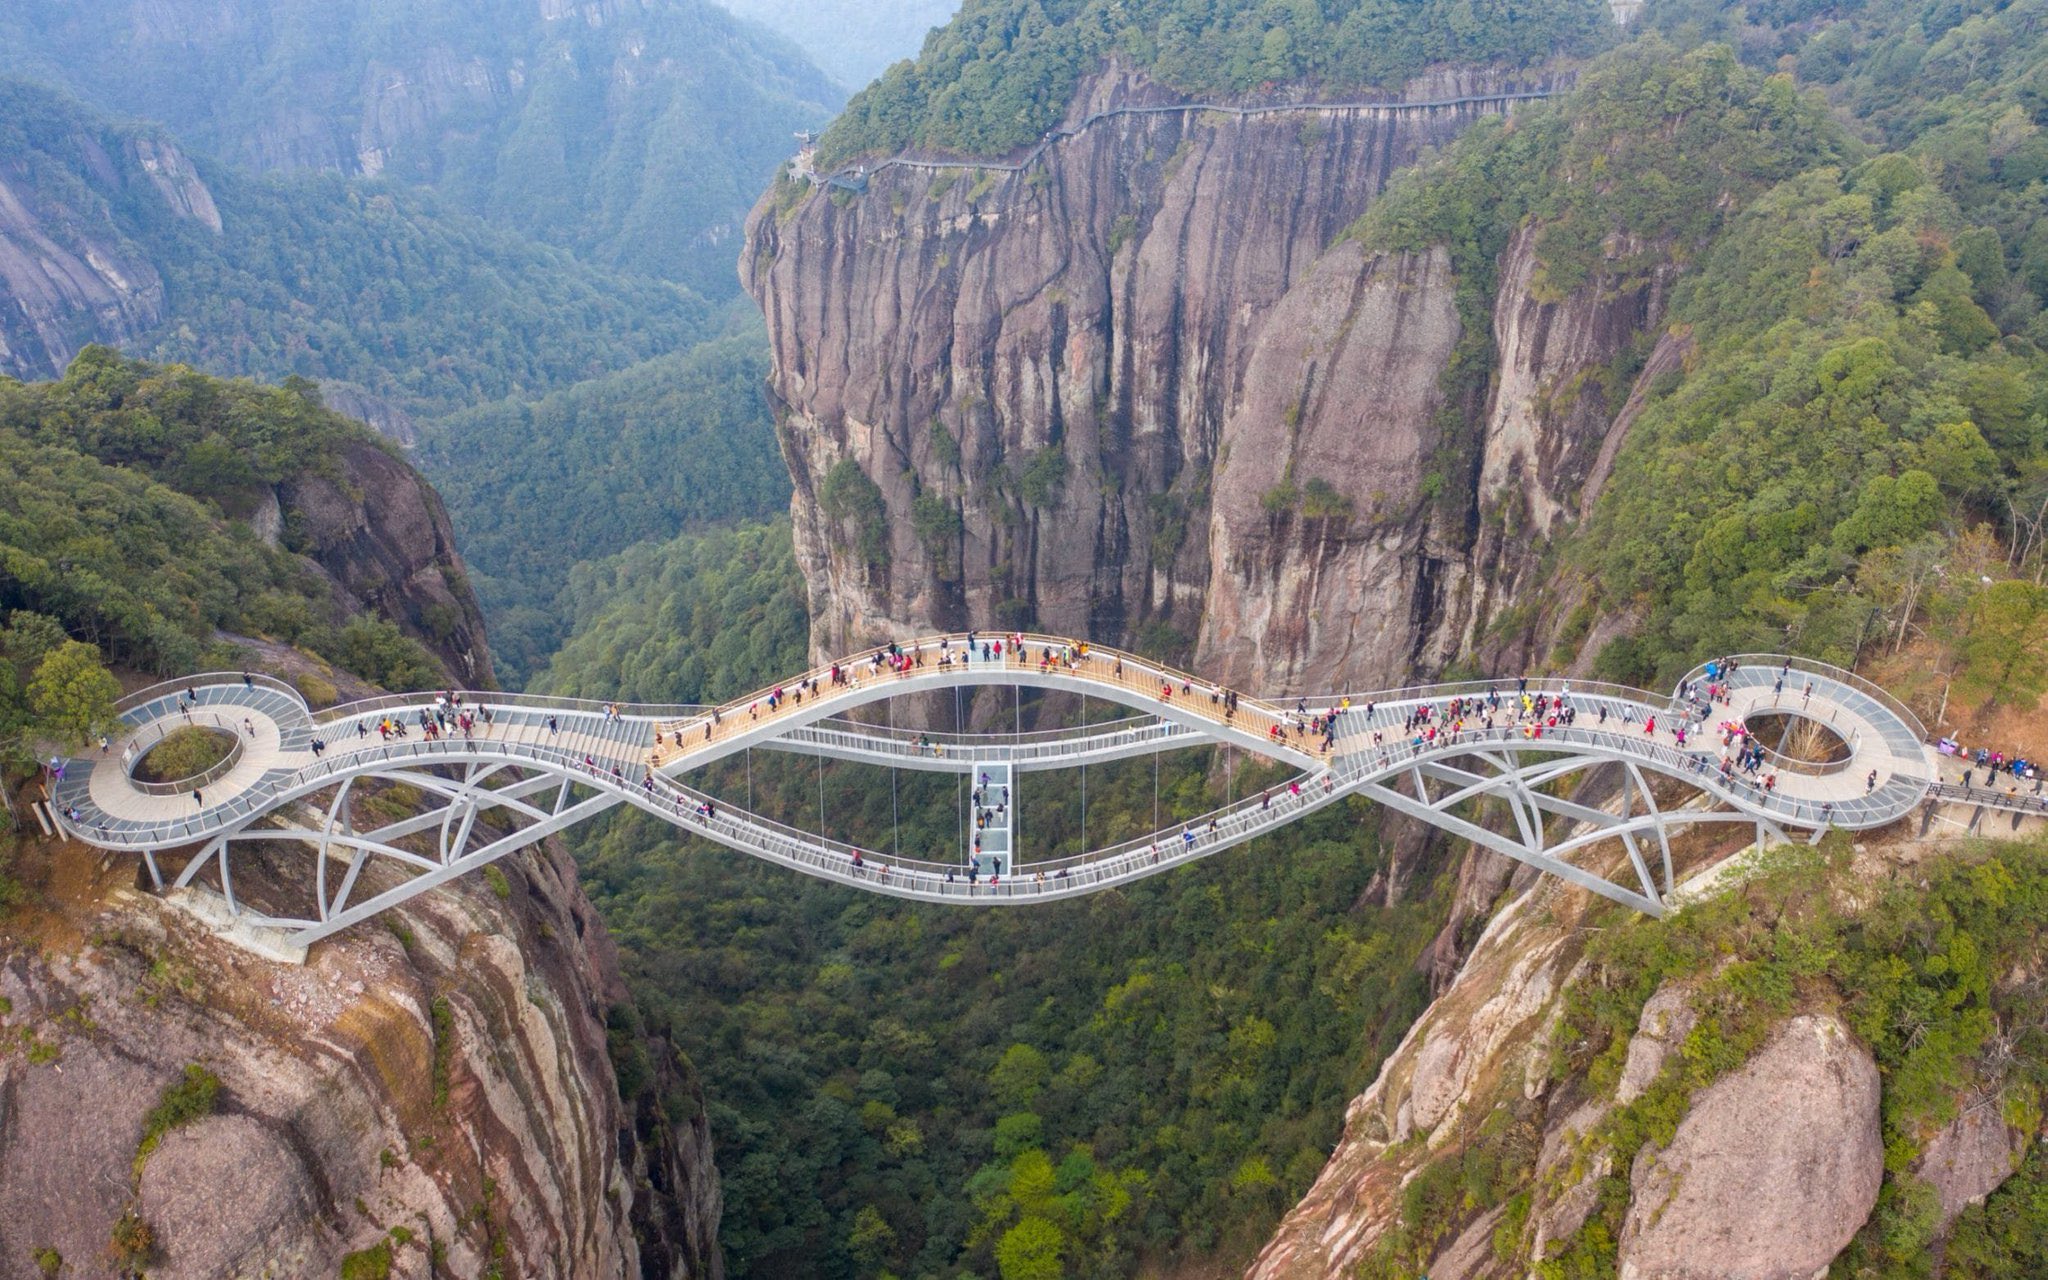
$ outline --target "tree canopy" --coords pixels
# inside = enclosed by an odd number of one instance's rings
[[[305,388],[267,388],[124,359],[102,348],[87,348],[60,381],[24,384],[0,377],[0,669],[0,733],[15,753],[38,732],[76,746],[98,735],[117,689],[106,665],[163,676],[194,670],[210,655],[223,665],[233,658],[217,652],[217,632],[263,636],[301,645],[371,680],[414,688],[440,680],[440,668],[420,645],[386,619],[346,616],[319,568],[287,548],[269,546],[247,522],[261,487],[331,469],[339,446],[376,441],[366,428],[321,408]]]
[[[819,164],[832,166],[859,155],[920,147],[993,158],[1032,142],[1061,119],[1080,79],[1113,55],[1144,70],[1159,82],[1187,93],[1233,96],[1274,83],[1309,84],[1331,91],[1389,89],[1436,62],[1528,64],[1560,54],[1591,52],[1612,38],[1607,8],[1596,0],[1338,0],[1296,4],[1282,0],[968,0],[949,23],[929,34],[917,59],[897,63],[850,101],[819,142]]]

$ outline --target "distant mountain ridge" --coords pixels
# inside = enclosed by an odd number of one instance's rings
[[[86,343],[101,342],[223,373],[342,381],[413,412],[433,413],[511,394],[538,394],[697,340],[710,309],[691,291],[663,281],[617,275],[443,207],[428,194],[328,174],[251,178],[193,158],[162,127],[115,123],[56,91],[0,77],[0,375],[54,377]]]
[[[821,126],[839,106],[844,92],[779,38],[702,0],[434,0],[408,6],[377,0],[116,0],[91,7],[25,0],[0,12],[0,70],[63,86],[104,111],[162,122],[194,149],[228,163],[262,171],[321,170],[432,186],[455,206],[615,268],[682,281],[713,295],[735,292],[732,263],[745,210],[788,146],[791,129]]]

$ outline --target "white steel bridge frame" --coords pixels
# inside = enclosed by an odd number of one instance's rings
[[[1664,914],[1673,884],[1671,833],[1694,823],[1742,823],[1764,838],[1882,825],[1913,811],[1934,778],[1919,722],[1880,691],[1834,669],[1799,663],[1797,681],[1814,687],[1795,710],[1755,677],[1795,671],[1745,663],[1722,704],[1574,681],[1490,681],[1299,701],[1296,709],[1247,697],[1228,715],[1214,685],[1132,656],[1053,637],[1024,637],[1025,658],[983,659],[956,635],[900,646],[911,662],[900,675],[872,665],[873,652],[841,665],[849,680],[832,684],[825,667],[773,688],[719,707],[619,708],[494,693],[466,694],[460,706],[491,721],[470,737],[384,739],[367,727],[388,717],[415,723],[434,708],[434,695],[398,695],[311,714],[286,685],[247,676],[202,677],[134,695],[124,703],[125,738],[140,742],[199,707],[258,724],[252,756],[202,807],[186,796],[141,797],[111,756],[76,760],[57,792],[69,833],[89,843],[140,853],[156,886],[166,887],[156,853],[196,848],[169,887],[189,888],[212,866],[231,915],[248,924],[286,930],[303,947],[620,804],[630,804],[738,851],[873,893],[966,905],[1018,905],[1075,897],[1143,878],[1263,835],[1347,796],[1358,795],[1653,916]],[[1238,747],[1299,769],[1297,783],[1083,856],[1006,864],[995,882],[967,877],[964,862],[889,859],[737,809],[681,782],[688,773],[756,746],[895,767],[970,773],[990,762],[1027,770],[1072,767],[1206,743]],[[1035,687],[1115,700],[1141,712],[1129,721],[1026,734],[928,735],[845,722],[844,713],[878,700],[966,685]],[[1847,759],[1769,790],[1719,769],[1714,720],[1774,709],[1832,722],[1854,748]],[[269,917],[236,898],[232,865],[238,844],[296,840],[311,850],[311,915]],[[364,782],[405,785],[437,802],[424,812],[358,831],[349,800]],[[1620,780],[1614,812],[1553,794],[1578,775],[1613,766]],[[1406,732],[1407,715],[1424,706],[1442,716],[1451,698],[1475,700],[1471,724],[1453,732],[1446,717],[1434,738]],[[1578,712],[1576,723],[1541,725],[1513,713],[1524,694],[1563,700]],[[1627,866],[1618,882],[1572,858],[1604,840],[1619,841]],[[360,898],[360,876],[373,859],[386,859],[410,878]],[[1338,728],[1327,752],[1294,728],[1302,719],[1336,710]],[[1681,809],[1659,804],[1651,776],[1684,783],[1699,799]],[[1496,832],[1469,815],[1478,799],[1499,801],[1513,830]],[[1680,720],[1694,730],[1684,747],[1671,731]],[[427,834],[428,853],[399,843]]]

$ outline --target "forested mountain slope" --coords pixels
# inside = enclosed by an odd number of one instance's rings
[[[523,681],[540,671],[576,621],[568,590],[580,569],[632,547],[664,544],[680,530],[768,517],[786,509],[790,489],[761,385],[768,364],[757,318],[747,315],[729,332],[684,351],[583,382],[533,401],[506,400],[451,415],[432,424],[422,436],[418,457],[434,475],[464,533],[464,550],[493,623],[493,648],[512,680]]]
[[[427,4],[318,0],[121,0],[81,5],[52,0],[23,0],[0,13],[0,69],[66,87],[104,111],[161,122],[198,151],[251,170],[318,170],[432,186],[454,207],[618,269],[675,279],[707,293],[728,294],[739,221],[758,186],[788,151],[790,130],[820,124],[839,101],[839,91],[787,44],[704,0],[439,0]]]
[[[1965,23],[2004,54],[1968,61],[1941,56],[1956,34],[1940,39],[1915,74],[1922,103],[1914,128],[1892,113],[1896,150],[1856,140],[1863,118],[1846,109],[1785,151],[1757,136],[1758,111],[1793,98],[1793,80],[1748,73],[1757,99],[1728,101],[1717,117],[1673,104],[1735,58],[1713,47],[1678,56],[1653,36],[1597,66],[1571,100],[1527,114],[1514,130],[1480,129],[1392,191],[1358,229],[1369,248],[1412,253],[1447,248],[1464,281],[1488,285],[1523,266],[1533,302],[1673,280],[1662,332],[1645,325],[1611,367],[1543,386],[1521,434],[1492,436],[1481,465],[1482,510],[1508,528],[1558,540],[1571,568],[1596,585],[1584,608],[1637,612],[1642,623],[1603,648],[1597,668],[1620,679],[1667,679],[1705,653],[1793,647],[1849,665],[1881,634],[1904,635],[1913,608],[1967,612],[1974,576],[1927,597],[1911,587],[1932,559],[1960,555],[1987,533],[2018,552],[2048,490],[2048,325],[2041,304],[2048,291],[2048,145],[2038,135],[2040,37],[2021,5]],[[1610,411],[1622,402],[1623,377],[1647,368],[1624,439],[1609,435],[1591,481],[1560,493],[1562,457],[1590,396]],[[1855,39],[1890,50],[1904,37],[1841,24],[1820,47]],[[1495,404],[1517,387],[1513,347],[1499,344]],[[1499,335],[1521,320],[1501,302],[1473,317]],[[1556,591],[1532,607],[1562,615]]]
[[[236,664],[217,631],[296,644],[385,687],[428,687],[450,679],[485,683],[492,677],[481,617],[437,495],[369,430],[321,407],[309,383],[274,389],[131,361],[97,346],[82,353],[60,381],[26,384],[0,378],[0,430],[7,448],[4,575],[0,575],[0,606],[19,635],[46,650],[60,634],[84,638],[108,664],[158,677]]]
[[[421,413],[432,413],[521,392],[534,394],[634,362],[695,339],[707,322],[708,306],[686,289],[657,280],[618,276],[443,207],[433,198],[391,184],[354,182],[331,175],[253,178],[192,158],[159,128],[116,124],[62,94],[17,81],[0,81],[0,184],[9,196],[0,226],[0,345],[5,369],[19,376],[53,376],[83,341],[118,342],[141,354],[272,379],[292,375],[349,382]]]
[[[490,681],[482,625],[436,494],[381,439],[320,406],[309,382],[270,389],[132,361],[90,346],[55,383],[0,382],[0,777],[12,816],[0,840],[0,1274],[427,1274],[715,1274],[718,1196],[697,1087],[665,1041],[645,1041],[625,1000],[609,941],[560,849],[550,847],[325,944],[308,966],[274,963],[231,945],[144,882],[135,859],[33,834],[34,746],[89,750],[122,687],[203,669],[262,671],[291,680],[315,707],[378,690]],[[264,911],[303,888],[303,850],[254,848],[234,873],[238,897]],[[402,787],[360,802],[406,808]]]

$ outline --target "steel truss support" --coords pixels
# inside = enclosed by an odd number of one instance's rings
[[[1508,745],[1476,748],[1462,756],[1415,763],[1405,770],[1413,795],[1379,780],[1358,783],[1357,791],[1383,804],[1625,905],[1661,917],[1667,910],[1666,896],[1676,887],[1669,836],[1674,827],[1711,822],[1752,822],[1752,816],[1730,810],[1668,810],[1659,805],[1645,773],[1636,762],[1597,755],[1559,755],[1553,750],[1523,752]],[[1550,795],[1542,788],[1567,777],[1607,763],[1623,767],[1617,812]],[[1626,853],[1636,884],[1623,886],[1564,860],[1566,855],[1609,839],[1618,840]],[[1494,832],[1453,812],[1458,806],[1483,797],[1500,798],[1512,818],[1518,837]],[[1569,820],[1581,830],[1554,840],[1545,831],[1545,815]],[[1657,865],[1654,872],[1641,842],[1645,836],[1656,839]],[[1450,788],[1432,796],[1428,783],[1433,780]],[[1786,838],[1781,828],[1768,827],[1781,840]],[[1757,822],[1760,841],[1768,824]]]
[[[292,943],[302,947],[495,859],[529,846],[619,801],[607,793],[575,803],[574,777],[542,771],[527,777],[505,778],[516,767],[499,761],[467,764],[459,781],[405,768],[370,771],[344,777],[312,825],[257,825],[253,822],[215,836],[183,867],[172,888],[189,888],[209,865],[216,866],[229,914],[248,923],[294,930]],[[236,844],[295,841],[312,848],[314,913],[310,918],[268,916],[250,911],[234,894],[232,860]],[[446,802],[419,813],[358,834],[354,826],[349,801],[357,783],[371,779],[405,785]],[[366,902],[349,905],[361,874],[373,857],[381,857],[418,874]],[[468,853],[479,818],[491,812],[526,821],[520,828]],[[422,853],[402,847],[396,841],[433,831],[433,853]],[[340,885],[329,893],[329,859],[346,857]],[[527,802],[530,796],[553,791],[546,810]]]

